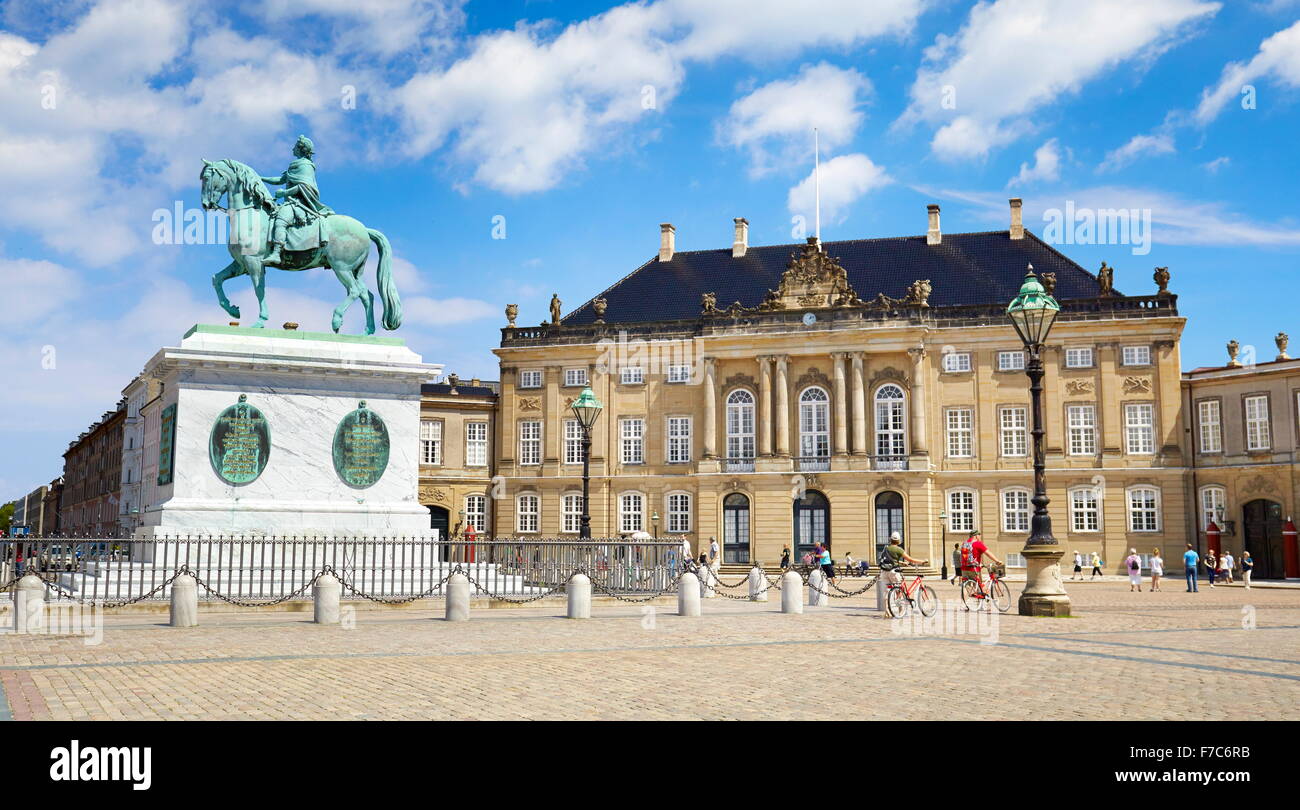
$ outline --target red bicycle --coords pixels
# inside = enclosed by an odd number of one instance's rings
[[[923,584],[923,576],[919,574],[910,582],[888,583],[885,602],[887,614],[892,617],[902,617],[908,615],[912,607],[916,606],[924,617],[934,616],[938,606],[937,595],[931,587]]]
[[[976,569],[976,577],[972,579],[963,579],[961,589],[961,596],[964,607],[968,610],[974,609],[980,610],[990,606],[996,607],[999,612],[1006,612],[1011,606],[1011,597],[1009,589],[1001,578],[1001,572],[996,568],[990,568],[988,589],[984,587],[983,579],[978,575],[980,569]]]

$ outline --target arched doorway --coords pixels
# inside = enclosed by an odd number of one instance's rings
[[[430,513],[430,525],[432,529],[437,530],[439,539],[444,540],[448,538],[450,524],[449,523],[449,512],[446,508],[434,505],[428,505],[428,509]]]
[[[745,494],[733,493],[724,498],[723,543],[723,563],[750,563],[750,500]]]
[[[813,552],[813,545],[819,542],[829,546],[830,540],[829,502],[823,493],[808,489],[803,498],[794,499],[794,530],[795,558],[800,561],[804,554]]]
[[[1253,577],[1260,579],[1280,579],[1285,577],[1282,529],[1283,525],[1282,506],[1277,503],[1263,498],[1247,502],[1243,507],[1243,537],[1244,549],[1250,552],[1254,562]]]
[[[880,549],[888,544],[891,533],[897,530],[906,545],[906,536],[904,532],[903,518],[904,514],[904,501],[900,493],[893,491],[886,491],[878,494],[875,499],[876,526],[875,531],[875,550],[878,556]]]

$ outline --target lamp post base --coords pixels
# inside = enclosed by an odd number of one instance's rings
[[[1061,578],[1059,561],[1065,551],[1054,546],[1027,546],[1021,552],[1026,561],[1026,586],[1019,599],[1018,614],[1026,616],[1066,617],[1070,615],[1071,603]]]

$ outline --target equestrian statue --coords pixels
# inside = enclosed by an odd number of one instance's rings
[[[227,201],[230,228],[229,249],[233,261],[211,279],[222,308],[234,318],[240,317],[240,309],[231,303],[224,292],[224,281],[244,274],[250,278],[259,304],[259,318],[253,326],[263,328],[268,318],[265,296],[265,269],[270,266],[293,272],[326,266],[334,271],[348,294],[333,311],[332,328],[337,334],[349,306],[360,298],[366,311],[366,335],[375,334],[374,297],[362,279],[372,241],[378,250],[377,284],[383,307],[383,327],[390,331],[400,327],[402,320],[401,302],[393,280],[391,247],[385,235],[348,216],[337,214],[321,202],[315,171],[313,142],[300,135],[293,149],[294,159],[282,175],[264,178],[247,165],[231,160],[205,161],[200,175],[202,208],[209,210],[220,209],[223,195]],[[272,197],[265,183],[282,186]]]

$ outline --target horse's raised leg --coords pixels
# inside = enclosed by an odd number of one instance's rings
[[[352,268],[346,268],[334,267],[335,274],[347,290],[348,294],[345,298],[333,311],[332,328],[334,332],[338,333],[341,327],[345,313],[356,300],[361,297],[364,288],[360,285]]]
[[[265,283],[266,267],[257,262],[256,268],[248,271],[259,305],[259,318],[252,326],[256,328],[263,328],[268,318],[268,310],[265,298]]]
[[[233,261],[212,277],[212,284],[217,294],[220,305],[229,315],[235,318],[240,318],[240,310],[238,306],[232,304],[224,292],[224,282],[231,278],[244,274],[245,270],[239,261]]]
[[[375,335],[376,327],[373,304],[374,300],[374,295],[365,284],[364,279],[364,264],[360,264],[356,269],[355,273],[356,283],[361,289],[361,300],[365,309],[366,321],[366,335]]]

